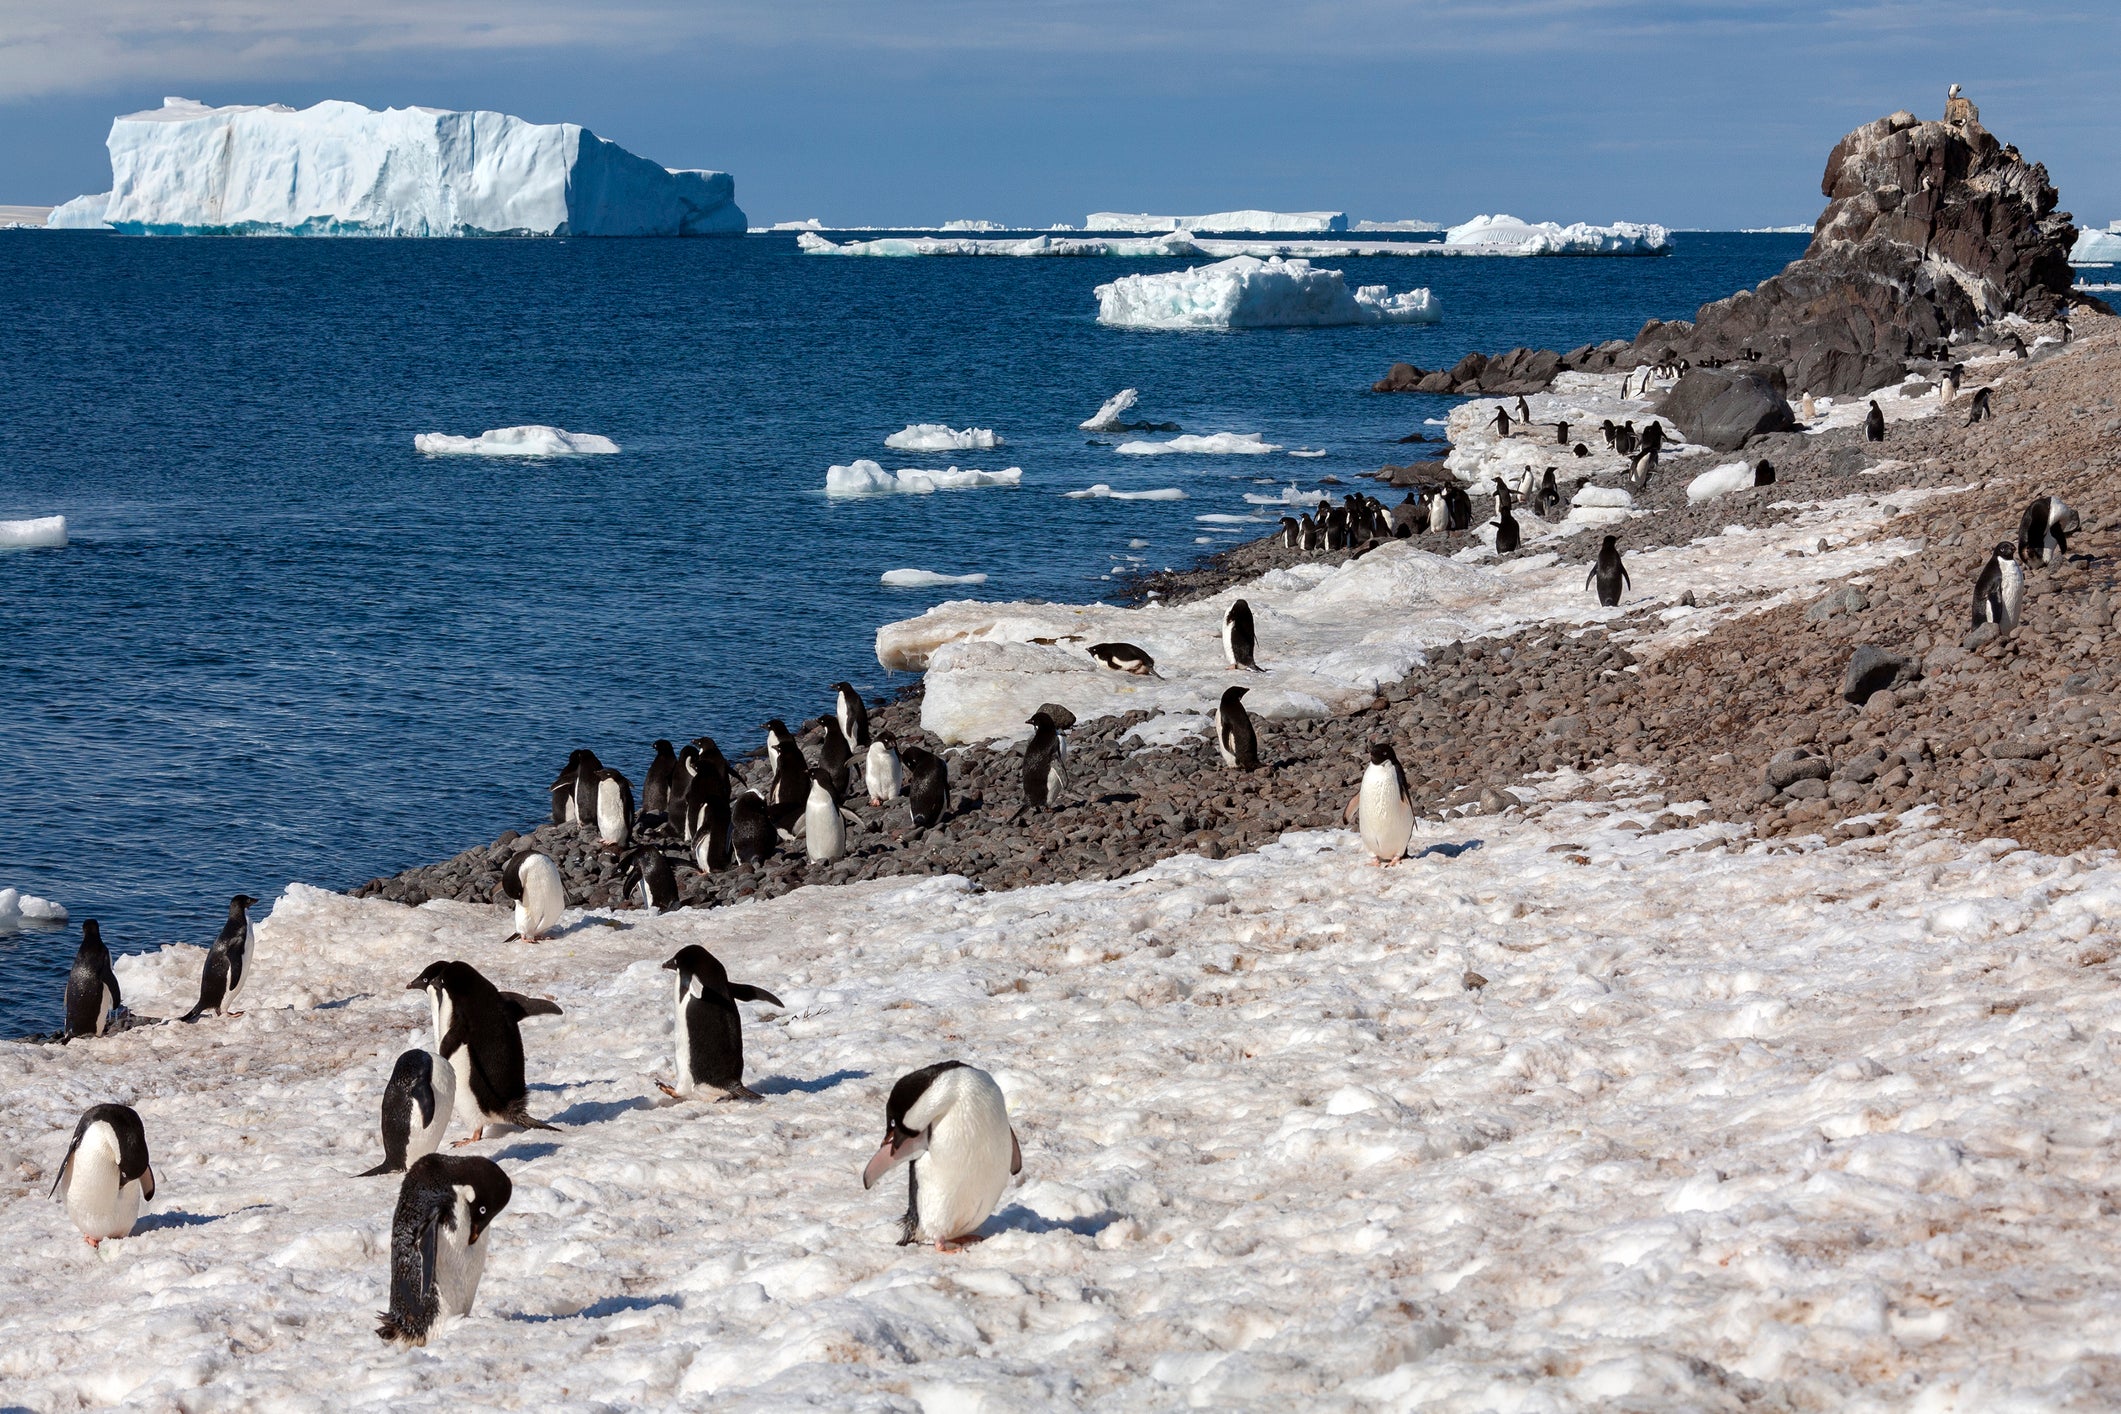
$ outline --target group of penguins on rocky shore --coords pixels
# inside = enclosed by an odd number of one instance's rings
[[[467,961],[435,961],[406,986],[429,998],[435,1045],[399,1055],[381,1101],[382,1162],[361,1176],[403,1172],[393,1219],[389,1304],[377,1332],[386,1341],[423,1345],[439,1316],[468,1314],[484,1267],[487,1229],[511,1198],[510,1178],[492,1159],[438,1153],[453,1116],[473,1129],[458,1145],[480,1141],[489,1123],[553,1130],[529,1112],[521,1023],[561,1011],[555,1002],[500,989]],[[800,836],[810,859],[833,859],[845,851],[846,797],[857,750],[873,806],[905,799],[915,826],[934,825],[948,812],[948,768],[940,756],[871,729],[861,696],[845,681],[835,685],[837,711],[818,720],[825,744],[814,766],[780,718],[766,724],[767,791],[732,792],[734,772],[712,738],[701,736],[680,750],[659,739],[636,812],[631,782],[584,749],[574,752],[550,787],[552,820],[593,830],[603,848],[627,855],[626,885],[659,912],[679,902],[668,858],[645,834],[665,832],[690,848],[702,871],[761,861]],[[910,1166],[901,1245],[928,1240],[949,1251],[973,1241],[1023,1162],[1002,1092],[987,1072],[951,1059],[900,1076],[887,1097],[884,1138],[861,1172],[865,1190],[901,1164]],[[704,948],[689,944],[662,965],[675,974],[675,1084],[656,1083],[671,1098],[760,1099],[744,1083],[740,1001],[782,1006],[769,990],[730,980],[722,963]],[[156,1188],[142,1119],[130,1106],[104,1103],[82,1113],[52,1189],[89,1245],[128,1236]],[[2019,623],[2026,563],[2059,564],[2081,519],[2062,499],[2041,495],[2023,510],[2016,542],[1998,542],[1975,582],[1972,621],[2008,632]],[[1390,866],[1408,853],[1416,813],[1403,769],[1389,740],[1372,742],[1359,788],[1344,812],[1377,865]],[[251,896],[236,894],[204,963],[199,1001],[182,1020],[233,1015],[257,961]],[[89,919],[67,984],[67,1038],[104,1036],[123,997],[97,922]],[[514,905],[515,939],[536,943],[559,925],[568,898],[553,857],[523,848],[503,866],[502,887]],[[1068,710],[1052,704],[1034,713],[1022,768],[1025,810],[1057,807],[1066,791]],[[1259,766],[1257,735],[1234,684],[1213,712],[1219,756],[1241,771]],[[1230,670],[1259,672],[1251,607],[1235,599],[1222,619],[1223,654]],[[1380,538],[1381,506],[1357,492],[1319,516],[1336,534]],[[1157,677],[1154,658],[1133,643],[1090,644],[1088,655],[1111,671]],[[1616,604],[1626,573],[1609,534],[1591,571],[1602,604]]]

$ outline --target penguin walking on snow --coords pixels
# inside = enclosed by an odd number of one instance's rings
[[[239,893],[231,899],[224,927],[206,956],[199,1001],[183,1019],[187,1023],[195,1022],[209,1010],[223,1016],[241,1016],[233,1007],[249,977],[255,957],[255,933],[246,911],[259,900]]]
[[[1028,808],[1056,809],[1067,787],[1064,739],[1054,721],[1043,709],[1027,720],[1035,731],[1025,750],[1022,777],[1025,803]]]
[[[1880,406],[1874,398],[1870,402],[1864,424],[1865,439],[1870,442],[1882,442],[1885,438],[1885,419]]]
[[[557,928],[566,907],[565,887],[558,865],[548,854],[524,848],[515,854],[502,867],[501,882],[504,894],[514,902],[516,932],[503,941],[539,942]]]
[[[1987,623],[1995,623],[2003,633],[2010,633],[2018,625],[2024,585],[2024,572],[2013,543],[2006,541],[1998,543],[1977,577],[1972,604],[1972,626],[1978,628]]]
[[[1218,750],[1226,766],[1243,771],[1258,769],[1256,734],[1251,720],[1241,701],[1249,689],[1239,685],[1226,688],[1214,713]]]
[[[1357,797],[1351,804],[1362,840],[1380,866],[1389,866],[1405,855],[1412,833],[1414,810],[1403,771],[1389,742],[1379,741],[1371,745],[1370,756]]]
[[[2081,522],[2078,512],[2057,497],[2043,496],[2030,502],[2021,516],[2016,555],[2021,564],[2037,561],[2051,568],[2059,563],[2067,553],[2067,536],[2077,530]]]
[[[656,846],[642,843],[629,853],[622,871],[620,884],[622,890],[639,889],[642,906],[659,913],[671,911],[680,905],[680,893],[669,858]]]
[[[865,1191],[898,1165],[910,1163],[908,1205],[898,1246],[931,1240],[943,1251],[957,1251],[979,1240],[977,1229],[993,1213],[1011,1178],[1022,1171],[1021,1149],[1010,1123],[1005,1096],[988,1073],[955,1060],[924,1067],[898,1079],[887,1100],[885,1137],[861,1175]]]
[[[512,1182],[498,1164],[483,1157],[428,1154],[412,1164],[401,1184],[392,1226],[390,1304],[376,1332],[385,1342],[424,1347],[438,1317],[468,1315],[483,1272],[490,1226],[512,1197]]]
[[[113,970],[108,950],[101,938],[98,920],[90,919],[83,922],[81,943],[69,974],[64,999],[65,1035],[68,1040],[78,1036],[100,1036],[105,1033],[111,1013],[122,1004],[122,992]]]
[[[1233,601],[1226,610],[1223,621],[1223,640],[1226,658],[1231,669],[1259,671],[1255,658],[1255,632],[1253,615],[1247,600],[1240,598]]]
[[[838,859],[846,853],[847,825],[856,819],[841,805],[832,775],[822,768],[812,768],[811,783],[804,811],[803,826],[806,854],[811,862],[827,862]]]
[[[905,771],[905,794],[913,826],[926,829],[942,820],[948,809],[948,764],[942,757],[917,746],[908,746],[899,754]]]
[[[843,681],[835,684],[837,722],[848,745],[854,751],[863,751],[872,740],[867,710],[859,694],[848,682]]]
[[[452,1110],[474,1130],[460,1145],[481,1140],[487,1124],[504,1122],[524,1128],[556,1129],[529,1114],[520,1023],[531,1015],[562,1015],[556,1003],[501,991],[467,962],[455,961],[431,963],[407,988],[429,994],[437,1051],[452,1067],[456,1092]]]
[[[1495,524],[1495,548],[1498,554],[1506,554],[1516,551],[1520,544],[1520,529],[1512,513],[1511,493],[1499,477],[1495,481],[1497,517]]]
[[[451,1116],[457,1081],[452,1066],[437,1054],[426,1050],[409,1049],[398,1055],[381,1102],[380,1134],[384,1152],[383,1162],[357,1176],[365,1177],[404,1171],[408,1164],[438,1150]]]
[[[688,945],[662,965],[677,974],[675,988],[676,1086],[656,1083],[665,1094],[678,1099],[693,1098],[704,1087],[719,1091],[718,1100],[758,1100],[763,1098],[744,1085],[741,1016],[735,1003],[742,1000],[784,1007],[777,997],[762,988],[730,982],[723,964],[702,946]]]
[[[56,1196],[63,1187],[68,1215],[91,1247],[98,1247],[104,1239],[125,1239],[133,1229],[143,1202],[154,1199],[156,1186],[141,1120],[136,1111],[125,1105],[105,1103],[92,1106],[81,1115],[51,1191]]]
[[[865,782],[872,807],[882,807],[899,798],[904,780],[903,764],[896,747],[896,737],[890,733],[879,733],[868,747],[864,773]]]
[[[1596,580],[1598,601],[1602,607],[1614,607],[1619,604],[1624,583],[1631,590],[1632,584],[1617,547],[1617,536],[1610,534],[1604,536],[1599,553],[1586,579],[1586,587]]]

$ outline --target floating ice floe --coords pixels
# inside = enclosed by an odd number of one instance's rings
[[[1263,434],[1216,433],[1203,435],[1183,434],[1167,441],[1136,440],[1123,443],[1114,449],[1118,455],[1141,456],[1172,454],[1207,455],[1259,455],[1284,451],[1282,445],[1265,442]]]
[[[1081,431],[1117,431],[1123,422],[1123,415],[1135,406],[1139,398],[1138,389],[1126,388],[1107,400],[1092,418],[1078,425]]]
[[[541,425],[525,425],[486,431],[476,438],[439,433],[417,434],[414,439],[416,450],[429,455],[465,455],[543,457],[616,454],[620,451],[618,444],[605,436],[569,432],[556,427]]]
[[[107,226],[132,234],[232,234],[437,236],[520,234],[682,236],[742,233],[746,217],[733,201],[733,178],[722,172],[665,169],[571,123],[537,124],[497,112],[457,112],[420,107],[374,111],[352,102],[327,101],[299,111],[278,104],[213,107],[183,98],[166,98],[162,108],[118,117],[108,135],[113,191],[78,199],[52,212],[51,226]]]
[[[1564,226],[1551,222],[1528,223],[1510,215],[1480,215],[1445,232],[1445,246],[1482,249],[1491,253],[1521,255],[1651,255],[1664,253],[1669,248],[1669,233],[1661,225],[1618,222],[1605,227],[1579,223]]]
[[[1237,210],[1193,216],[1165,216],[1142,213],[1093,212],[1085,218],[1084,231],[1161,232],[1299,232],[1326,233],[1347,231],[1349,225],[1345,212],[1278,212],[1259,210]]]
[[[910,468],[888,473],[875,461],[860,459],[847,466],[834,465],[829,468],[825,489],[829,496],[845,496],[898,493],[907,494],[930,494],[938,491],[1021,485],[1022,469],[1014,467],[992,472],[976,469],[961,469],[955,466],[937,470]]]
[[[896,450],[921,451],[989,450],[1005,445],[1003,440],[991,430],[982,428],[953,429],[943,424],[913,424],[887,437],[883,445]]]
[[[1064,493],[1066,499],[1106,499],[1136,501],[1174,501],[1186,499],[1186,492],[1177,488],[1161,488],[1144,490],[1116,491],[1107,483],[1098,483],[1086,489]]]
[[[880,582],[885,586],[915,588],[951,585],[983,585],[989,577],[984,573],[954,575],[919,569],[906,568],[887,571],[880,576]]]
[[[25,925],[57,925],[66,922],[69,916],[65,907],[53,901],[25,893],[15,888],[0,888],[0,932],[13,931]]]
[[[1195,516],[1195,520],[1200,523],[1220,526],[1267,524],[1263,517],[1252,514],[1209,513]]]
[[[1251,328],[1433,323],[1441,317],[1435,299],[1425,287],[1393,296],[1385,285],[1364,286],[1350,292],[1340,271],[1313,267],[1307,260],[1239,256],[1213,264],[1174,272],[1129,275],[1096,287],[1100,322],[1113,327],[1164,330],[1223,330]]]
[[[46,517],[9,520],[0,520],[0,549],[58,548],[68,545],[67,517],[60,515]]]

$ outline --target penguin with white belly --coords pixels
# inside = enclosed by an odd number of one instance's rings
[[[98,920],[90,919],[83,923],[82,940],[70,972],[64,998],[65,1036],[69,1039],[79,1036],[100,1036],[105,1033],[111,1012],[122,1005],[122,993],[112,967],[109,952],[100,935]]]
[[[952,1059],[916,1070],[895,1082],[887,1102],[885,1137],[861,1175],[865,1191],[896,1166],[909,1163],[909,1201],[898,1246],[931,1240],[943,1251],[956,1251],[979,1240],[977,1229],[993,1213],[1012,1176],[1022,1172],[1021,1150],[1009,1120],[1005,1097],[989,1073]]]
[[[224,1016],[241,1016],[233,1006],[249,978],[255,958],[255,931],[247,916],[247,909],[259,901],[251,896],[238,894],[231,899],[224,927],[209,951],[204,966],[199,1001],[183,1019],[187,1023],[195,1022],[208,1011]]]
[[[483,1157],[428,1154],[411,1165],[402,1183],[393,1219],[390,1306],[376,1332],[385,1342],[424,1347],[439,1316],[467,1316],[483,1273],[490,1224],[511,1199],[512,1183],[497,1163]]]
[[[1412,833],[1414,812],[1404,773],[1389,742],[1373,742],[1359,793],[1351,805],[1362,841],[1378,865],[1389,866],[1405,855]]]
[[[364,1177],[404,1171],[408,1164],[438,1150],[451,1117],[456,1080],[452,1066],[440,1056],[425,1050],[409,1049],[398,1056],[382,1099],[380,1130],[385,1159],[380,1164],[358,1175]]]
[[[530,1116],[520,1023],[531,1015],[562,1015],[556,1003],[501,991],[467,962],[455,961],[431,963],[406,989],[426,991],[430,999],[437,1053],[452,1066],[456,1091],[452,1110],[474,1129],[459,1145],[481,1140],[487,1124],[504,1122],[524,1128],[552,1130],[557,1127]]]
[[[1241,702],[1248,689],[1242,685],[1226,688],[1213,714],[1218,748],[1225,765],[1237,770],[1250,771],[1258,768],[1256,733],[1251,719]]]
[[[56,1196],[63,1187],[67,1213],[91,1248],[105,1240],[126,1238],[131,1233],[143,1202],[152,1200],[157,1190],[141,1120],[134,1109],[120,1104],[96,1104],[82,1114],[51,1191]]]
[[[564,883],[556,862],[549,855],[525,848],[517,852],[503,866],[501,880],[503,891],[514,903],[516,932],[503,941],[540,942],[559,925],[567,903]]]
[[[847,826],[856,818],[841,806],[832,775],[823,767],[813,767],[810,773],[811,783],[803,818],[803,831],[807,858],[814,862],[828,862],[846,854]]]
[[[720,1091],[716,1099],[755,1100],[762,1098],[743,1084],[742,1018],[735,1003],[742,1000],[782,1007],[780,999],[762,988],[730,982],[723,964],[704,948],[690,944],[662,965],[677,974],[675,990],[676,1086],[656,1083],[664,1093],[678,1099],[693,1098],[703,1087]]]
[[[1022,777],[1026,808],[1049,809],[1058,808],[1067,788],[1065,740],[1058,724],[1043,708],[1026,721],[1034,728],[1034,734],[1027,744],[1023,760]]]
[[[865,782],[872,807],[881,807],[899,798],[904,784],[904,767],[897,750],[896,737],[885,731],[877,735],[868,746],[865,764]]]

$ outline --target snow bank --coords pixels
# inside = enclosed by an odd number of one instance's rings
[[[1362,286],[1351,294],[1340,271],[1314,268],[1307,260],[1237,256],[1212,265],[1175,272],[1129,275],[1097,287],[1100,323],[1116,327],[1151,329],[1219,329],[1432,323],[1441,318],[1433,296],[1425,287],[1393,296],[1385,286]]]
[[[948,585],[983,585],[989,577],[984,573],[953,575],[925,570],[908,568],[885,571],[879,581],[886,586],[915,588]]]
[[[955,466],[939,470],[909,468],[890,473],[873,461],[861,459],[848,466],[833,465],[829,468],[825,490],[830,497],[888,493],[927,494],[947,490],[1020,485],[1022,476],[1021,467],[992,472],[976,469],[961,469]]]
[[[2121,262],[2121,221],[2113,224],[2106,230],[2081,230],[2069,256],[2071,264],[2104,264]]]
[[[560,428],[542,425],[526,425],[486,431],[476,438],[439,433],[417,434],[414,439],[416,450],[429,455],[461,455],[538,457],[615,454],[621,450],[614,441],[601,435],[572,433]]]
[[[1267,443],[1262,434],[1215,433],[1206,435],[1184,434],[1165,441],[1134,440],[1122,443],[1114,449],[1117,455],[1144,456],[1171,454],[1214,455],[1255,455],[1275,453],[1284,450],[1280,444]]]
[[[1577,222],[1565,227],[1553,222],[1531,223],[1500,214],[1479,216],[1448,229],[1444,242],[1447,246],[1483,248],[1495,253],[1526,255],[1651,255],[1664,253],[1669,248],[1669,232],[1660,225],[1619,222],[1604,227]]]
[[[64,515],[28,519],[0,520],[0,549],[41,548],[58,548],[68,545],[67,521]]]
[[[1085,218],[1084,231],[1163,232],[1301,232],[1322,233],[1343,232],[1348,229],[1348,219],[1343,212],[1276,212],[1257,210],[1239,210],[1195,216],[1163,216],[1138,213],[1094,212]]]
[[[1751,488],[1754,484],[1754,473],[1750,462],[1738,461],[1717,466],[1697,476],[1687,484],[1686,492],[1689,503],[1698,503],[1719,498],[1737,491]]]
[[[53,901],[24,893],[12,887],[0,889],[0,931],[12,931],[27,924],[61,924],[67,921],[69,916],[65,907]]]
[[[1091,418],[1079,424],[1079,429],[1087,431],[1117,431],[1124,420],[1123,415],[1135,406],[1139,398],[1138,389],[1126,388],[1107,400]]]
[[[886,437],[884,445],[892,449],[913,451],[989,450],[1005,444],[991,429],[973,428],[957,430],[941,424],[914,424]]]
[[[1137,501],[1173,501],[1187,499],[1186,492],[1177,488],[1166,488],[1126,491],[1116,491],[1109,484],[1099,483],[1086,489],[1064,493],[1066,499],[1107,499]]]
[[[132,234],[252,234],[442,236],[508,234],[631,236],[737,234],[746,229],[729,174],[662,168],[572,123],[537,124],[504,114],[415,107],[374,111],[351,102],[329,101],[298,111],[279,105],[212,106],[169,97],[162,108],[116,118],[107,140],[114,181],[107,198],[84,197],[53,212],[52,225],[104,225]]]

